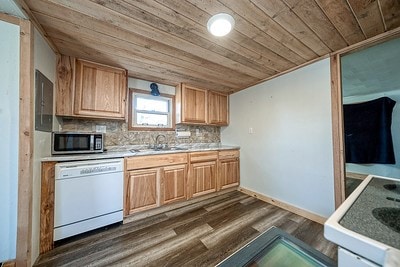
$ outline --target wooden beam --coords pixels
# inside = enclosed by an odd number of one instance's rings
[[[332,53],[332,55],[339,54],[339,55],[343,55],[347,53],[353,52],[360,49],[364,49],[368,47],[382,42],[393,38],[400,37],[400,27],[399,27],[392,30],[386,32],[367,39],[358,43],[352,45]]]
[[[1,13],[0,11],[0,20],[13,24],[18,25],[20,24],[20,19],[16,17],[8,15],[4,13]]]
[[[343,134],[344,130],[343,125],[342,93],[341,86],[340,61],[340,55],[332,55],[330,64],[331,72],[331,89],[332,129],[333,151],[334,175],[335,206],[337,209],[345,198],[345,189],[344,180],[345,176],[344,143],[344,139]]]
[[[19,97],[20,101],[19,106],[19,149],[18,172],[18,209],[17,232],[17,245],[16,260],[17,266],[31,266],[32,208],[32,198],[33,154],[33,101],[34,97],[33,93],[34,89],[33,68],[33,26],[29,20],[21,20],[20,27],[20,88]]]

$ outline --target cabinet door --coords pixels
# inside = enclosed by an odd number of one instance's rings
[[[216,161],[210,161],[204,162],[193,163],[190,165],[189,178],[189,197],[194,197],[217,191],[216,190]]]
[[[151,169],[132,171],[126,173],[126,181],[125,188],[126,186],[125,201],[125,215],[128,215],[137,212],[157,207],[160,205],[159,191],[160,185],[160,168]]]
[[[206,124],[207,120],[207,90],[200,89],[192,87],[186,85],[182,85],[181,106],[182,104],[181,122],[188,123],[202,124]]]
[[[220,160],[219,164],[219,168],[218,189],[219,190],[239,185],[239,179],[240,175],[239,166],[239,159],[237,158],[232,158],[234,159],[230,159]]]
[[[170,203],[175,201],[184,200],[188,197],[186,192],[187,190],[187,164],[182,164],[184,165],[179,165],[167,167],[163,167],[161,175],[161,204],[165,204]]]
[[[220,125],[228,125],[229,123],[229,118],[228,103],[229,99],[228,95],[223,94],[211,91],[209,91],[208,94],[208,103],[209,107],[208,114],[208,122],[209,124]]]
[[[114,68],[81,60],[76,60],[75,93],[74,110],[74,114],[91,117],[123,119],[125,118],[126,93],[126,71],[122,69]]]

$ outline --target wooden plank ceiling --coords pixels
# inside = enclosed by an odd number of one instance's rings
[[[106,64],[126,68],[130,76],[150,81],[173,85],[184,82],[200,87],[232,93],[246,88],[279,73],[400,26],[400,1],[395,0],[216,0],[38,0],[24,0],[29,8],[28,12],[40,23],[47,35],[61,53]],[[213,37],[205,28],[210,15],[225,11],[234,17],[236,24],[233,32],[224,37]]]

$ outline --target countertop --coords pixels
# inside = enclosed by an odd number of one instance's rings
[[[121,146],[109,147],[106,152],[100,153],[90,154],[86,154],[54,155],[42,158],[41,162],[52,161],[62,162],[65,161],[90,160],[98,159],[119,158],[137,156],[156,155],[160,154],[177,153],[183,153],[205,151],[216,151],[223,150],[240,149],[240,147],[238,146],[225,145],[217,143],[211,143],[209,144],[201,144],[179,145],[175,146],[170,150],[158,150],[156,151],[143,146],[134,145],[132,146]]]

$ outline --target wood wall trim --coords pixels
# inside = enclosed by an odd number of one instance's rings
[[[331,78],[331,98],[332,120],[332,130],[333,152],[334,176],[334,182],[335,208],[338,208],[345,199],[345,189],[344,180],[345,174],[344,143],[344,139],[343,135],[344,131],[343,122],[343,118],[342,97],[340,67],[341,67],[340,60],[340,55],[332,55],[330,60]]]
[[[33,27],[30,21],[26,20],[21,20],[20,25],[20,84],[19,101],[19,148],[18,171],[18,203],[17,236],[16,261],[17,266],[31,266],[32,210],[32,187],[33,165],[33,98],[34,85],[33,72]]]
[[[242,187],[239,187],[239,191],[251,196],[278,207],[284,209],[301,216],[318,223],[320,224],[324,224],[327,218],[318,215],[300,208],[296,207],[292,205],[272,198],[264,195]]]
[[[5,262],[0,266],[5,267],[15,267],[16,266],[16,262],[14,261],[9,261]]]
[[[393,38],[399,35],[400,35],[400,27],[397,28],[383,33],[367,39],[363,41],[357,43],[344,48],[333,53],[330,54],[333,55],[341,55],[341,56],[350,52],[353,52],[359,49],[364,49],[368,47],[389,39]]]
[[[39,248],[40,254],[49,251],[53,248],[54,212],[54,201],[55,179],[55,164],[58,162],[42,162],[41,167],[41,189],[40,212],[40,246]]]
[[[7,22],[12,24],[19,25],[21,20],[19,18],[5,14],[0,12],[0,20]]]
[[[364,49],[390,39],[400,36],[400,27],[381,34],[345,48],[331,54],[330,60],[331,72],[331,96],[332,118],[332,129],[333,151],[334,174],[335,206],[337,209],[345,199],[345,158],[344,154],[345,150],[344,143],[343,108],[342,107],[343,104],[341,82],[341,67],[340,58],[344,55],[359,50]]]

